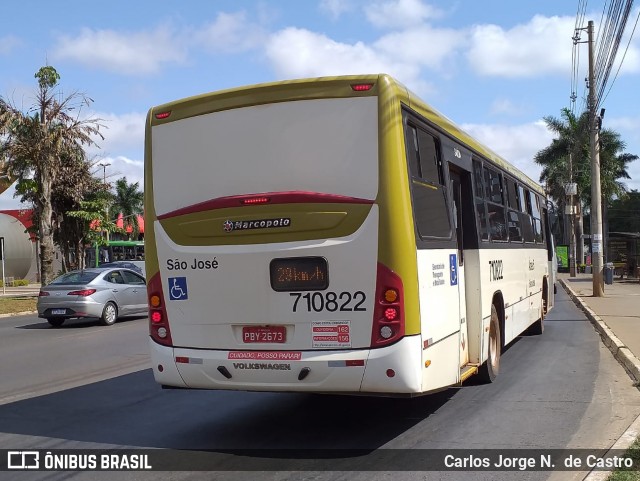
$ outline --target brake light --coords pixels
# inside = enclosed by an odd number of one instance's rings
[[[371,347],[382,347],[396,342],[405,335],[405,322],[403,309],[404,305],[403,292],[403,286],[401,278],[389,268],[378,262],[377,270],[376,293],[373,316]]]
[[[72,291],[67,294],[68,295],[72,295],[86,297],[91,295],[96,292],[96,289],[85,289],[83,290]]]
[[[38,296],[40,297],[49,296],[50,294],[49,292],[40,290]]]
[[[167,346],[172,346],[172,338],[165,307],[162,289],[162,281],[160,277],[160,273],[157,273],[149,279],[147,288],[148,292],[149,314],[149,330],[151,338],[159,344]]]
[[[155,116],[156,119],[160,120],[168,118],[171,114],[171,111],[168,111],[164,112],[156,113]]]
[[[240,201],[244,205],[252,205],[265,204],[270,202],[270,198],[269,197],[261,196],[257,196],[259,197],[255,197],[245,198]]]
[[[373,86],[373,84],[372,83],[369,83],[365,84],[352,84],[351,86],[352,90],[357,91],[366,91],[370,90]]]

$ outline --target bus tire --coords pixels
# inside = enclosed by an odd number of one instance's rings
[[[499,372],[501,349],[501,344],[500,321],[495,304],[492,304],[491,311],[491,316],[489,330],[488,357],[484,364],[481,367],[479,373],[481,379],[485,382],[490,383],[494,381]]]
[[[61,327],[65,320],[64,318],[47,318],[48,323],[53,327],[56,328]]]
[[[112,325],[116,322],[118,315],[118,310],[116,305],[112,302],[107,302],[103,309],[102,315],[100,319],[101,323],[108,326]]]

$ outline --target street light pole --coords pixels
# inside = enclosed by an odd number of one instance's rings
[[[112,164],[108,163],[99,163],[98,165],[103,167],[103,183],[106,187],[107,183],[106,182],[106,167],[110,166]],[[109,218],[109,208],[107,203],[106,210],[106,215],[107,221]],[[108,231],[105,230],[105,235],[107,243],[109,240],[109,235]]]

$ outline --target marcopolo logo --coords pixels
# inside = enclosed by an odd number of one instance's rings
[[[246,230],[261,229],[276,228],[289,227],[291,224],[291,218],[276,218],[274,219],[267,219],[243,221],[236,221],[226,220],[223,224],[224,231],[228,233],[233,231]]]

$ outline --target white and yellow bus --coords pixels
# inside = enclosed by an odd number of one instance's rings
[[[220,91],[152,107],[147,117],[145,168],[146,262],[149,302],[150,343],[155,381],[167,387],[267,391],[296,391],[409,396],[432,392],[461,382],[476,373],[491,382],[499,372],[501,350],[525,331],[542,333],[545,313],[553,304],[552,251],[544,192],[536,183],[450,122],[388,75],[363,75],[278,82]]]

